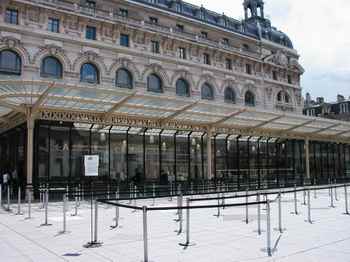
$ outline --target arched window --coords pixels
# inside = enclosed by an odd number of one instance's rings
[[[290,103],[291,101],[289,94],[286,92],[285,91],[285,96],[284,100],[285,98],[285,103]]]
[[[227,103],[235,103],[236,98],[234,90],[230,87],[228,87],[225,89],[224,96],[224,101]]]
[[[0,73],[5,74],[10,74],[19,75],[21,74],[21,70],[22,64],[20,56],[15,52],[10,50],[4,50],[0,52]]]
[[[255,106],[255,96],[251,91],[247,91],[245,94],[245,105],[248,106]]]
[[[277,94],[277,98],[278,102],[282,102],[282,91],[281,91]]]
[[[162,85],[162,81],[159,76],[158,76],[155,74],[150,74],[147,79],[147,90],[151,92],[161,93],[163,92]]]
[[[185,96],[189,97],[190,95],[190,90],[189,85],[187,81],[183,79],[179,79],[178,81],[177,79],[176,86],[176,94],[179,96]]]
[[[47,56],[49,57],[45,57],[42,61],[41,68],[41,76],[43,77],[58,78],[62,78],[62,74],[63,70],[62,69],[62,65],[60,61],[56,58],[51,56]]]
[[[122,68],[116,72],[116,85],[117,87],[126,88],[132,89],[133,87],[133,81],[131,73],[126,69]]]
[[[214,94],[212,86],[207,83],[203,84],[203,85],[201,89],[201,98],[204,99],[209,100],[213,100],[214,98]]]
[[[80,73],[80,81],[92,84],[99,84],[99,74],[98,70],[96,66],[90,63],[86,63],[82,65]]]

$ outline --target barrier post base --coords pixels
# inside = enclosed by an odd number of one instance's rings
[[[185,249],[191,246],[195,246],[196,244],[192,242],[188,242],[190,243],[179,243],[180,246],[184,247],[184,249]]]
[[[102,242],[98,242],[92,241],[93,242],[89,242],[82,247],[87,248],[96,248],[101,247],[103,243]]]

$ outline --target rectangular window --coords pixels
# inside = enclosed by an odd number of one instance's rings
[[[119,11],[121,16],[126,18],[127,16],[128,18],[128,10],[123,8],[120,8]]]
[[[347,103],[344,103],[340,104],[340,113],[348,113],[348,104]]]
[[[150,17],[149,20],[152,24],[158,24],[158,18],[154,17]]]
[[[151,49],[152,53],[160,54],[158,53],[160,53],[159,42],[157,41],[151,41]]]
[[[204,53],[203,56],[203,60],[204,64],[209,65],[211,64],[210,57],[210,55],[206,53]]]
[[[207,39],[208,37],[208,33],[204,31],[202,31],[201,34],[201,38]]]
[[[250,75],[252,74],[251,64],[250,66],[250,64],[246,64],[246,73]]]
[[[229,39],[225,38],[223,38],[222,41],[223,45],[228,46],[229,46]]]
[[[8,9],[10,8],[6,9],[5,22],[11,24],[16,24],[17,26],[18,22],[18,11],[14,9]]]
[[[49,18],[48,23],[48,30],[55,33],[59,33],[59,19],[53,18]]]
[[[291,84],[292,84],[292,79],[291,75],[289,75],[287,76],[288,80],[288,83]]]
[[[226,69],[228,70],[232,70],[232,60],[227,58],[226,61]]]
[[[95,40],[96,40],[96,27],[90,26],[86,26],[86,39]]]
[[[278,76],[277,71],[274,71],[272,72],[273,76],[273,80],[277,80],[276,81],[278,80]]]
[[[179,47],[178,50],[180,60],[181,59],[186,59],[186,49],[182,47]]]
[[[121,34],[120,37],[120,45],[125,47],[129,47],[129,35],[123,34]]]
[[[184,25],[178,24],[176,26],[176,30],[179,32],[184,32]]]
[[[95,1],[87,0],[86,3],[87,8],[94,10],[96,9],[96,2]]]

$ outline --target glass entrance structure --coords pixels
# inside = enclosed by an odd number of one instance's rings
[[[85,155],[99,155],[99,175],[97,180],[109,183],[142,185],[151,183],[165,185],[172,183],[199,183],[203,181],[224,182],[234,184],[238,189],[284,187],[299,185],[306,183],[317,184],[348,180],[350,168],[350,124],[342,122],[281,113],[258,111],[253,108],[244,108],[233,105],[223,105],[213,101],[201,101],[190,98],[180,98],[159,94],[140,94],[128,89],[113,89],[95,88],[88,86],[70,86],[65,84],[40,81],[0,80],[2,89],[1,112],[8,117],[2,119],[2,133],[0,137],[1,167],[2,172],[10,172],[19,184],[37,186],[43,183],[56,183],[77,184],[85,180],[83,159]]]

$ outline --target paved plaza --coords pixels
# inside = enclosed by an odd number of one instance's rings
[[[350,216],[344,215],[345,206],[343,189],[338,189],[338,201],[335,201],[335,208],[330,208],[330,198],[327,190],[319,191],[316,199],[312,191],[311,198],[311,212],[313,224],[307,223],[307,208],[303,203],[302,193],[298,193],[298,207],[301,214],[297,215],[293,214],[294,209],[293,194],[287,194],[283,196],[282,207],[282,224],[285,230],[282,234],[274,229],[278,227],[278,203],[271,204],[272,220],[272,245],[275,249],[271,258],[266,255],[266,210],[262,208],[262,221],[263,231],[261,237],[257,233],[257,209],[254,205],[249,207],[249,223],[245,224],[245,207],[224,208],[219,218],[215,216],[217,209],[205,209],[191,210],[191,241],[196,244],[185,249],[178,244],[185,241],[185,233],[177,235],[178,223],[174,221],[177,217],[174,210],[168,211],[150,211],[148,218],[149,242],[149,261],[164,262],[196,261],[201,262],[266,261],[338,261],[350,261]],[[90,239],[90,207],[89,202],[82,202],[78,211],[78,216],[71,216],[74,211],[74,201],[69,203],[69,215],[67,219],[67,227],[68,233],[62,234],[62,202],[50,203],[48,221],[52,226],[41,226],[44,222],[44,209],[40,209],[40,203],[33,204],[32,213],[32,219],[27,219],[26,206],[21,207],[25,215],[16,215],[17,208],[14,203],[10,213],[2,209],[0,213],[0,239],[1,261],[8,262],[14,261],[18,262],[25,261],[45,262],[56,261],[95,261],[138,262],[143,261],[142,212],[120,208],[120,226],[114,230],[109,227],[114,224],[115,207],[103,205],[99,205],[99,215],[98,240],[103,242],[101,247],[88,249],[83,247]],[[156,206],[172,206],[176,205],[175,197],[171,202],[168,198],[155,200]],[[152,206],[152,200],[137,201],[138,206],[147,205]],[[225,200],[227,204],[245,200]],[[216,204],[216,201],[195,204]],[[184,220],[184,231],[187,226]],[[248,201],[256,201],[254,197]],[[274,195],[269,197],[274,200]]]

